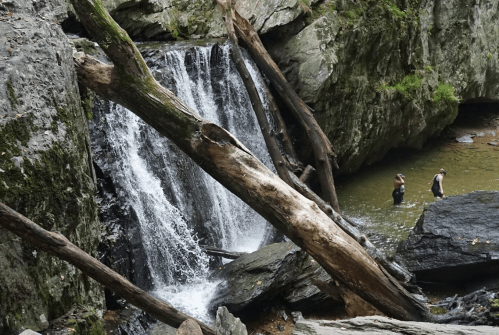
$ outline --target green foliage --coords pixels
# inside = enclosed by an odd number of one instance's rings
[[[492,58],[492,54],[490,53],[489,54],[488,52],[487,57],[489,60]]]
[[[460,100],[455,96],[454,91],[455,91],[453,87],[447,84],[440,83],[435,94],[433,98],[433,102],[439,102],[443,100],[443,101],[450,102],[457,102]]]
[[[380,93],[381,92],[386,91],[390,89],[393,89],[393,87],[390,87],[387,82],[382,81],[379,86],[375,88],[376,92]]]
[[[430,73],[434,70],[433,69],[432,66],[429,65],[425,67],[425,72]]]
[[[407,17],[407,13],[399,9],[396,5],[396,4],[388,2],[385,2],[388,8],[391,12],[393,16],[399,19],[405,18]]]
[[[415,91],[418,87],[419,89],[422,79],[417,76],[416,74],[411,74],[413,75],[408,75],[403,78],[401,82],[395,85],[395,89],[407,98],[411,98],[411,93]]]

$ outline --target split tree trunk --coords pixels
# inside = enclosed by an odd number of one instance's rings
[[[334,208],[336,212],[341,213],[337,199],[332,171],[333,164],[337,167],[335,159],[336,156],[330,142],[318,124],[308,107],[298,95],[288,82],[263,45],[257,33],[254,29],[249,21],[243,17],[231,5],[232,16],[232,20],[235,30],[239,36],[245,43],[254,59],[263,71],[268,77],[281,97],[305,130],[310,140],[314,154],[316,165],[315,167],[317,171],[324,199]],[[225,0],[217,0],[217,3],[224,8],[225,4]]]
[[[92,278],[132,304],[148,313],[155,318],[173,327],[177,328],[185,321],[192,318],[201,328],[204,335],[215,335],[215,331],[203,323],[177,310],[170,305],[156,298],[151,296],[144,291],[129,282],[129,281],[77,247],[61,234],[50,232],[44,229],[0,202],[0,226],[12,232],[39,249],[67,261]]]
[[[318,261],[325,270],[385,314],[403,320],[424,320],[428,314],[426,307],[402,287],[373,260],[357,242],[345,233],[313,202],[305,198],[270,171],[243,145],[224,129],[202,118],[166,89],[160,86],[153,78],[139,52],[126,33],[110,18],[99,0],[72,0],[75,10],[86,28],[113,62],[115,66],[109,66],[87,56],[75,57],[75,64],[79,80],[104,98],[125,106],[173,142],[214,178],[239,197]]]

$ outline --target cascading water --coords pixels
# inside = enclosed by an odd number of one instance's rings
[[[254,251],[259,247],[269,230],[266,221],[240,200],[203,171],[168,140],[160,135],[131,112],[117,105],[107,103],[108,113],[103,114],[97,121],[108,146],[106,153],[107,172],[112,178],[119,198],[125,199],[136,214],[142,241],[153,283],[153,293],[178,308],[202,320],[208,321],[206,306],[215,285],[207,280],[208,259],[199,246],[200,242],[234,251]],[[240,77],[230,60],[229,45],[225,43],[196,47],[176,46],[169,50],[145,50],[146,59],[156,78],[175,93],[179,98],[205,118],[224,127],[233,134],[269,167],[273,168],[246,90]],[[246,63],[261,95],[265,102],[264,84],[254,64],[246,56]]]

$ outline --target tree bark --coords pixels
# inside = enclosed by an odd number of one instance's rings
[[[295,189],[308,199],[314,201],[325,214],[332,220],[347,234],[358,242],[367,252],[373,258],[389,273],[400,281],[403,285],[407,285],[412,278],[412,274],[395,262],[387,260],[383,252],[379,251],[367,238],[367,237],[358,230],[348,221],[335,211],[329,204],[324,201],[301,181],[301,179],[290,173],[290,177],[294,180]]]
[[[148,313],[155,318],[173,327],[178,328],[185,320],[193,318],[177,310],[167,303],[151,296],[144,291],[132,284],[126,279],[80,249],[73,244],[63,235],[47,231],[33,222],[13,210],[4,204],[0,202],[0,226],[12,232],[39,249],[62,259],[70,263],[92,278],[132,304]],[[214,330],[198,320],[195,320],[200,327],[205,335],[215,335]]]
[[[317,171],[324,199],[334,208],[336,212],[341,213],[337,199],[332,171],[333,164],[337,167],[335,159],[336,156],[330,142],[316,121],[310,110],[287,81],[278,67],[272,59],[263,45],[257,33],[253,28],[249,21],[240,15],[235,8],[231,8],[233,13],[233,23],[235,30],[239,36],[245,43],[254,59],[268,77],[278,92],[281,97],[305,130],[310,140],[315,158],[315,167]],[[224,6],[224,0],[216,0],[219,5]]]
[[[253,80],[246,66],[241,52],[238,45],[238,41],[233,28],[231,11],[224,8],[225,13],[224,17],[230,41],[232,42],[231,49],[231,56],[242,79],[249,96],[252,103],[252,106],[260,126],[266,145],[279,177],[292,187],[294,187],[284,160],[279,149],[277,142],[266,116],[265,108],[260,98]]]
[[[75,56],[75,64],[79,80],[104,98],[115,101],[132,111],[178,146],[209,174],[245,202],[319,262],[324,269],[364,299],[371,303],[385,314],[402,320],[424,320],[428,314],[425,306],[402,287],[373,260],[357,242],[345,233],[312,201],[308,200],[265,167],[251,152],[226,130],[200,117],[171,93],[154,80],[136,47],[123,30],[116,25],[105,11],[100,0],[72,0],[75,10],[85,27],[102,47],[115,66],[106,65],[86,56]]]

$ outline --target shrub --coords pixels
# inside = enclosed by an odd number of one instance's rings
[[[420,78],[415,74],[411,75],[405,76],[401,82],[395,85],[395,89],[407,98],[411,97],[411,92],[415,91],[418,87],[419,89],[422,79]]]
[[[433,98],[433,102],[439,102],[443,100],[447,102],[457,102],[460,100],[455,96],[454,91],[455,91],[453,87],[447,84],[440,83],[435,94]]]

